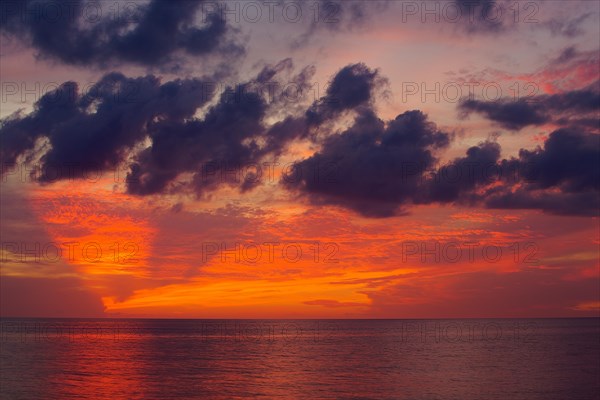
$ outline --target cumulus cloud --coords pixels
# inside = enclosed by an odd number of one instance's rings
[[[575,115],[579,119],[589,116],[597,117],[597,113],[600,108],[600,80],[585,88],[549,95],[541,95],[526,99],[512,100],[507,98],[496,101],[485,101],[473,99],[463,99],[458,108],[464,118],[472,113],[478,113],[505,128],[516,131],[531,125],[539,125],[551,122],[562,124],[574,124],[573,118]]]
[[[443,203],[459,201],[466,201],[465,197],[470,197],[477,187],[492,183],[493,176],[490,176],[488,169],[496,164],[500,157],[501,149],[497,143],[488,141],[476,146],[470,147],[467,151],[465,157],[460,157],[441,167],[430,176],[425,186],[422,201],[426,203],[433,202],[439,202]]]
[[[39,139],[47,140],[47,147],[41,157],[42,171],[39,177],[42,181],[72,178],[69,174],[50,172],[69,167],[81,174],[91,171],[101,171],[116,167],[125,159],[134,146],[147,136],[149,126],[154,120],[169,119],[181,119],[191,117],[197,109],[211,99],[213,94],[208,86],[198,79],[177,80],[161,84],[159,79],[151,75],[138,78],[128,78],[119,73],[111,73],[106,75],[86,92],[81,92],[75,82],[66,82],[55,90],[46,94],[36,103],[33,111],[27,115],[15,114],[1,121],[0,128],[0,139],[2,143],[0,158],[4,164],[13,165],[20,155],[33,150]]]
[[[210,108],[204,118],[196,118],[185,121],[169,119],[152,124],[149,135],[153,144],[137,155],[128,178],[130,192],[137,194],[152,194],[165,191],[168,184],[182,172],[193,172],[197,190],[204,190],[219,183],[219,179],[213,174],[222,168],[231,168],[257,160],[260,154],[260,147],[257,140],[264,130],[262,123],[267,105],[264,99],[256,93],[247,93],[243,101],[231,100],[227,91],[222,94],[218,104]],[[244,91],[245,85],[236,86],[233,91]]]
[[[330,166],[329,179],[316,179],[308,174],[300,174],[302,179],[282,182],[286,187],[306,196],[314,203],[339,205],[353,210],[367,217],[386,217],[403,214],[411,204],[452,204],[493,208],[534,209],[553,214],[566,215],[595,216],[600,208],[600,135],[575,128],[563,128],[552,132],[543,147],[532,150],[522,149],[517,157],[502,159],[499,143],[489,141],[470,147],[463,156],[442,164],[437,163],[436,151],[444,148],[451,138],[450,134],[440,131],[419,111],[407,111],[386,124],[376,117],[370,109],[358,116],[353,126],[340,134],[327,137],[320,151],[298,163],[300,170],[315,170],[319,166]]]
[[[533,150],[521,149],[518,157],[500,159],[501,148],[496,142],[485,142],[468,149],[466,157],[460,157],[441,167],[426,181],[423,203],[437,202],[442,203],[454,202],[459,204],[480,205],[490,208],[517,209],[537,209],[551,214],[593,216],[598,215],[600,208],[600,135],[573,128],[561,128],[551,133],[543,146]]]
[[[499,186],[488,190],[483,197],[487,206],[494,208],[524,208],[539,209],[555,214],[596,216],[600,211],[600,135],[571,128],[564,128],[552,132],[542,147],[532,150],[521,150],[518,158],[502,161],[501,168],[506,171],[518,171],[520,185],[513,189],[509,186]]]
[[[398,212],[398,208],[418,195],[419,185],[423,174],[435,164],[434,150],[446,147],[449,142],[449,135],[441,131],[419,110],[408,111],[399,115],[393,120],[386,123],[377,117],[371,109],[365,109],[356,119],[353,126],[339,134],[328,137],[325,141],[321,150],[314,155],[298,163],[300,169],[314,169],[315,165],[332,165],[336,167],[329,179],[314,179],[310,174],[300,174],[301,178],[283,182],[287,187],[302,191],[310,196],[313,201],[326,204],[338,204],[352,209],[364,215],[374,217],[385,217],[393,215]]]
[[[246,180],[240,183],[236,177],[229,180],[222,179],[227,170],[239,170],[241,166],[257,165],[266,154],[277,154],[294,138],[307,136],[311,128],[333,119],[340,114],[372,101],[374,89],[382,83],[377,71],[368,69],[364,64],[355,64],[342,68],[333,78],[324,96],[314,102],[304,114],[299,116],[290,116],[269,126],[264,120],[270,109],[282,107],[282,98],[276,98],[269,102],[261,91],[252,90],[253,85],[270,81],[277,73],[290,68],[289,61],[285,60],[276,65],[264,67],[255,80],[226,89],[216,105],[212,106],[203,117],[179,121],[166,120],[152,125],[150,136],[153,144],[138,155],[129,176],[129,191],[138,194],[153,194],[169,190],[168,185],[184,172],[192,173],[194,192],[200,194],[227,183],[239,186],[244,191],[252,188],[258,181]],[[306,69],[302,71],[291,80],[299,83],[299,88],[306,85]],[[236,97],[236,92],[244,95]]]
[[[387,217],[404,213],[414,204],[446,204],[479,205],[495,208],[532,208],[554,213],[576,215],[594,215],[599,205],[599,148],[597,128],[584,128],[586,117],[590,125],[599,106],[597,85],[571,92],[538,96],[533,104],[514,102],[463,102],[459,107],[466,112],[478,111],[511,130],[548,121],[562,121],[566,126],[551,133],[544,146],[533,150],[522,149],[517,157],[502,159],[500,145],[490,140],[468,149],[465,155],[442,164],[438,161],[454,135],[440,129],[422,111],[406,111],[386,122],[375,112],[375,98],[387,82],[378,71],[360,63],[341,68],[332,78],[324,96],[303,107],[289,107],[283,94],[272,96],[263,87],[285,73],[301,88],[306,88],[314,70],[307,67],[296,73],[290,58],[273,65],[267,65],[252,79],[217,92],[214,83],[208,79],[194,78],[164,82],[152,75],[132,79],[118,73],[107,74],[86,93],[81,93],[75,83],[68,82],[42,97],[29,114],[16,113],[0,122],[1,163],[11,165],[36,153],[42,166],[38,179],[43,182],[71,178],[72,174],[52,175],[55,166],[74,166],[79,172],[108,170],[123,165],[128,166],[127,191],[138,196],[182,192],[202,195],[225,185],[235,186],[242,193],[258,186],[259,180],[240,181],[237,173],[241,167],[260,164],[267,156],[276,157],[286,152],[291,142],[298,139],[309,141],[320,150],[296,163],[296,170],[321,173],[300,173],[293,179],[282,178],[283,187],[315,203],[342,206],[368,217]],[[353,122],[347,128],[334,128],[342,117],[353,117]]]
[[[135,3],[120,6],[116,3],[97,3],[91,4],[78,0],[66,2],[27,0],[3,2],[1,32],[11,38],[15,38],[34,48],[40,57],[52,59],[68,64],[107,66],[124,63],[129,63],[147,66],[158,66],[171,62],[181,54],[196,56],[211,54],[220,54],[230,56],[242,53],[244,49],[235,43],[227,33],[232,30],[227,27],[226,22],[218,13],[209,13],[201,22],[195,17],[202,2],[185,0],[175,2],[163,0],[153,0],[147,4]]]
[[[267,154],[280,155],[288,142],[299,137],[307,137],[311,130],[345,112],[372,102],[376,87],[383,84],[378,72],[360,64],[348,65],[335,74],[325,95],[300,112],[270,124],[265,121],[267,116],[276,115],[287,107],[286,98],[283,94],[269,95],[268,85],[276,82],[278,73],[293,71],[291,60],[286,59],[275,65],[266,65],[253,80],[227,87],[218,94],[214,80],[193,78],[162,83],[160,79],[152,75],[136,78],[129,78],[119,73],[108,73],[86,93],[82,93],[75,82],[68,82],[44,96],[36,103],[32,112],[26,115],[18,113],[1,120],[0,139],[3,143],[1,155],[3,164],[14,165],[21,155],[39,152],[42,172],[38,179],[45,181],[73,178],[72,174],[49,174],[58,167],[73,167],[80,176],[89,171],[103,171],[117,167],[132,160],[127,180],[129,192],[140,195],[156,194],[173,190],[172,185],[182,173],[192,174],[192,189],[198,194],[215,188],[226,182],[220,179],[221,171],[259,162]],[[299,91],[307,88],[314,69],[308,67],[291,76]],[[244,182],[242,190],[252,189],[252,183]]]
[[[317,125],[345,111],[353,109],[367,104],[371,104],[374,99],[374,91],[387,85],[387,80],[380,75],[377,70],[371,70],[364,63],[350,64],[338,71],[330,83],[324,96],[312,105],[306,112],[306,116],[308,124],[313,125]]]

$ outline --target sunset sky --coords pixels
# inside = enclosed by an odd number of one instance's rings
[[[0,275],[2,316],[57,317],[255,318],[387,318],[578,317],[600,315],[600,23],[599,1],[518,1],[488,0],[325,2],[69,1],[2,1],[0,35],[1,110]]]

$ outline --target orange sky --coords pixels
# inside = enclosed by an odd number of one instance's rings
[[[240,193],[237,187],[224,186],[200,198],[184,192],[142,197],[126,194],[126,164],[116,180],[113,171],[106,171],[99,180],[67,180],[43,185],[29,181],[27,170],[11,171],[1,182],[2,316],[62,316],[244,318],[380,318],[597,316],[600,311],[600,222],[597,217],[557,216],[527,209],[499,210],[453,205],[409,206],[407,214],[386,218],[368,218],[342,207],[312,203],[277,185],[284,167],[275,168],[273,180],[263,182],[253,191]],[[443,131],[452,133],[452,143],[439,160],[443,162],[464,155],[467,148],[492,138],[502,146],[502,157],[517,156],[519,150],[539,147],[558,126],[547,122],[512,133],[479,115],[459,116],[456,102],[403,93],[409,83],[430,88],[449,83],[494,82],[509,96],[516,84],[522,96],[532,82],[535,96],[583,88],[598,80],[598,28],[593,19],[586,20],[582,37],[554,36],[544,24],[520,25],[502,35],[466,33],[454,24],[399,23],[398,15],[389,11],[376,20],[338,32],[323,29],[301,46],[289,45],[300,36],[297,25],[240,24],[247,51],[227,79],[239,82],[290,56],[297,71],[306,66],[315,66],[314,82],[322,97],[333,74],[348,63],[364,62],[377,70],[389,81],[374,105],[382,119],[391,119],[407,110],[420,109]],[[43,94],[36,88],[72,80],[88,85],[99,80],[108,69],[71,66],[37,57],[34,51],[3,40],[2,85],[18,83],[19,92],[2,99],[1,119],[20,109],[26,115]],[[201,60],[171,69],[125,65],[122,72],[133,77],[154,73],[164,82],[177,78],[207,75],[215,67],[211,60]],[[280,164],[311,156],[320,149],[312,142],[297,140],[278,158]],[[566,11],[556,1],[540,9],[539,21],[549,21]],[[557,65],[553,60],[572,45],[578,55],[566,64]],[[568,11],[574,15],[589,7],[598,10],[582,1]]]
[[[65,275],[79,277],[82,289],[101,301],[106,316],[129,317],[276,318],[312,317],[345,318],[528,316],[593,316],[599,306],[594,300],[598,276],[598,220],[577,218],[564,227],[563,218],[527,211],[473,210],[449,207],[425,206],[412,209],[410,215],[381,220],[361,218],[349,211],[333,207],[316,207],[304,203],[263,206],[270,189],[260,190],[250,198],[241,196],[224,207],[208,201],[187,204],[180,210],[172,209],[171,199],[148,200],[114,192],[109,176],[105,183],[64,182],[45,187],[31,185],[28,206],[32,208],[40,230],[63,251],[58,262],[53,247],[40,257],[38,278]],[[5,253],[4,276],[18,276],[24,264],[16,254]],[[214,199],[231,193],[216,193]]]

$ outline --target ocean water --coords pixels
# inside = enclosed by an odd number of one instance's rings
[[[429,320],[238,320],[2,319],[0,323],[0,398],[5,399],[232,399],[238,398],[325,399],[497,399],[505,400],[600,399],[600,319],[515,319]]]

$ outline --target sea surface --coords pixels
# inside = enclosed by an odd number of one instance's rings
[[[600,319],[513,319],[399,320],[166,320],[130,319],[0,319],[0,399],[234,399],[238,398],[291,399],[497,399],[505,400],[600,399]]]

